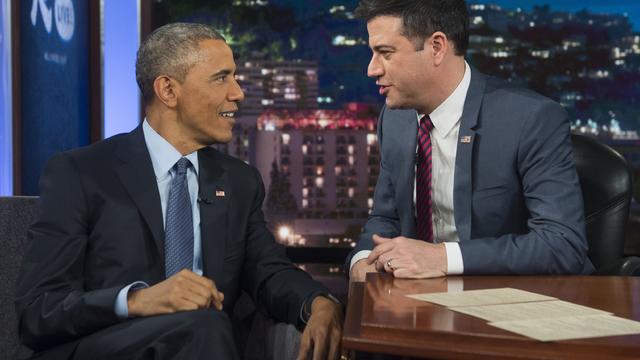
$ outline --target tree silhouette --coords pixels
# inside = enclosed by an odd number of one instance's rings
[[[286,175],[281,172],[274,159],[272,163],[272,167],[270,175],[271,182],[267,193],[267,197],[265,209],[267,220],[273,225],[284,223],[290,223],[297,217],[297,206],[295,197],[290,193],[290,184]]]

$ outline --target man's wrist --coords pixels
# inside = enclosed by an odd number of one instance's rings
[[[132,289],[130,290],[127,296],[127,306],[129,311],[129,317],[135,317],[139,315],[139,308],[138,310],[136,299],[138,299],[148,287],[140,287],[142,288]]]
[[[148,284],[142,281],[137,281],[133,283],[126,286],[120,290],[118,294],[116,299],[115,310],[116,315],[121,319],[125,319],[131,316],[129,301],[129,296],[136,291],[148,287]]]
[[[361,260],[366,260],[371,252],[371,250],[362,250],[358,252],[357,252],[352,258],[349,265],[349,274],[353,268],[353,266]]]
[[[314,310],[314,304],[317,304],[316,300],[319,300],[319,298],[324,298],[327,300],[340,306],[342,305],[340,301],[335,296],[330,293],[326,292],[322,292],[313,295],[306,301],[303,306],[301,315],[301,319],[304,324],[307,324]]]

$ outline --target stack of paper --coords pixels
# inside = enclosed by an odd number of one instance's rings
[[[476,290],[451,293],[438,293],[411,295],[406,295],[414,299],[425,301],[445,306],[454,311],[480,318],[489,321],[490,325],[541,341],[552,341],[596,337],[636,334],[640,333],[640,322],[617,317],[608,312],[559,300],[555,298],[517,289],[507,288]]]

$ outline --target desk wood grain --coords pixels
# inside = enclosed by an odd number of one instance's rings
[[[610,312],[617,316],[640,321],[640,278],[623,277],[569,276],[461,276],[436,279],[416,280],[395,279],[388,274],[368,274],[366,283],[352,283],[343,334],[342,345],[344,350],[436,359],[640,359],[640,335],[619,336],[554,342],[541,342],[493,327],[484,320],[455,312],[441,306],[407,298],[406,294],[510,287],[552,296],[556,298]]]

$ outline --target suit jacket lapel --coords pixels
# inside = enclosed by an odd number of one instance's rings
[[[228,215],[228,205],[232,195],[232,191],[227,173],[216,159],[216,150],[208,147],[198,151],[199,171],[199,194],[200,222],[203,264],[205,276],[219,282],[223,273],[224,256],[227,237]]]
[[[403,182],[398,185],[398,189],[408,189],[397,195],[402,199],[398,199],[398,204],[406,204],[406,208],[399,210],[408,213],[413,220],[409,224],[408,233],[402,235],[411,235],[416,233],[414,194],[415,178],[415,171],[417,143],[417,131],[418,127],[417,114],[415,111],[407,111],[402,113],[408,115],[402,121],[406,123],[398,127],[401,131],[399,139],[399,143],[401,148],[401,155],[400,159],[408,159],[405,164],[407,168],[402,172],[407,175],[401,181]]]
[[[476,139],[476,133],[474,129],[477,125],[478,119],[485,90],[486,82],[485,76],[472,67],[470,85],[467,94],[461,119],[455,166],[454,183],[454,215],[458,236],[461,241],[470,239],[471,233],[472,209],[472,164],[474,143]]]
[[[164,234],[161,205],[155,174],[144,138],[142,127],[140,126],[127,135],[128,142],[126,142],[116,150],[116,154],[124,163],[116,169],[118,175],[126,190],[133,200],[151,232],[161,259],[164,259]]]

